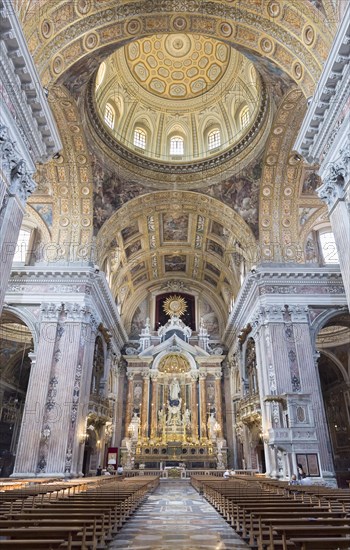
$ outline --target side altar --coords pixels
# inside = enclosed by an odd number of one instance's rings
[[[121,455],[123,464],[126,469],[140,466],[148,468],[164,468],[181,464],[188,468],[225,468],[227,463],[227,449],[224,434],[224,422],[222,402],[222,364],[224,357],[222,347],[211,347],[206,329],[201,325],[197,334],[193,334],[191,329],[182,322],[178,312],[170,311],[170,320],[156,332],[151,333],[149,320],[141,333],[139,348],[127,347],[124,356],[127,366],[127,377],[128,381],[124,425],[124,438],[122,442]]]

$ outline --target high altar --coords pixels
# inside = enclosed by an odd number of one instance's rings
[[[185,306],[181,297],[173,296],[164,308],[170,318],[155,334],[151,333],[149,320],[140,335],[140,345],[138,349],[128,348],[124,357],[127,363],[127,377],[128,381],[125,416],[125,431],[121,450],[124,467],[131,469],[140,465],[150,468],[158,468],[182,463],[191,468],[225,468],[227,460],[226,451],[226,442],[223,436],[224,422],[222,408],[222,362],[224,358],[222,348],[210,346],[207,330],[201,325],[197,335],[193,335],[191,329],[183,323],[180,317]]]

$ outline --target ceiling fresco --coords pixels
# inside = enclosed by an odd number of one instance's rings
[[[15,5],[22,21],[25,35],[42,82],[49,92],[49,100],[57,122],[63,145],[60,157],[38,172],[39,190],[29,201],[35,214],[49,230],[52,239],[61,245],[63,254],[69,260],[68,242],[88,247],[95,235],[102,268],[108,267],[112,291],[127,320],[150,291],[172,279],[184,281],[192,289],[209,294],[213,311],[226,311],[240,287],[239,269],[242,262],[249,268],[257,248],[266,261],[304,261],[305,254],[293,257],[293,243],[302,242],[304,247],[310,233],[325,213],[314,191],[318,183],[313,170],[306,171],[293,153],[293,147],[306,107],[306,99],[312,95],[329,51],[338,17],[331,0],[252,0],[207,2],[183,1],[180,11],[174,12],[172,3],[84,0],[75,2],[35,0],[25,3],[16,1]],[[90,114],[94,97],[89,96],[99,65],[110,57],[119,60],[126,69],[123,74],[133,87],[122,96],[130,103],[121,105],[120,114],[131,113],[122,121],[131,133],[142,109],[143,123],[154,131],[153,152],[162,156],[160,128],[171,129],[161,108],[170,104],[177,122],[194,142],[187,167],[170,173],[165,165],[160,169],[152,156],[148,165],[138,164],[113,148],[111,136],[99,131],[100,120]],[[234,74],[258,93],[244,96],[259,108],[248,129],[235,141],[234,115],[238,112],[237,91],[222,84]],[[204,132],[214,121],[220,124],[229,146],[216,166],[213,158],[206,158],[195,133]],[[105,107],[107,88],[101,88],[97,100]],[[193,166],[203,159],[209,162],[196,172]],[[231,157],[225,157],[234,142],[237,148]],[[198,116],[186,105],[199,105]],[[274,246],[275,242],[282,243],[283,253]]]

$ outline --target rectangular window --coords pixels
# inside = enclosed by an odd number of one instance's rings
[[[19,233],[19,235],[13,260],[15,262],[25,262],[27,253],[28,251],[29,243],[31,232],[27,230],[23,230],[21,229]]]

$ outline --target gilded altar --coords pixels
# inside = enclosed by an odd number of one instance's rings
[[[203,467],[223,468],[226,464],[226,442],[223,436],[222,390],[221,385],[222,375],[221,364],[224,358],[221,350],[208,348],[205,330],[199,331],[197,342],[193,345],[192,331],[176,315],[172,315],[168,323],[159,329],[156,337],[150,333],[145,349],[126,354],[128,384],[125,415],[125,435],[122,448],[122,456],[126,467],[133,467],[138,464],[147,463],[149,468],[181,463],[198,468]]]

